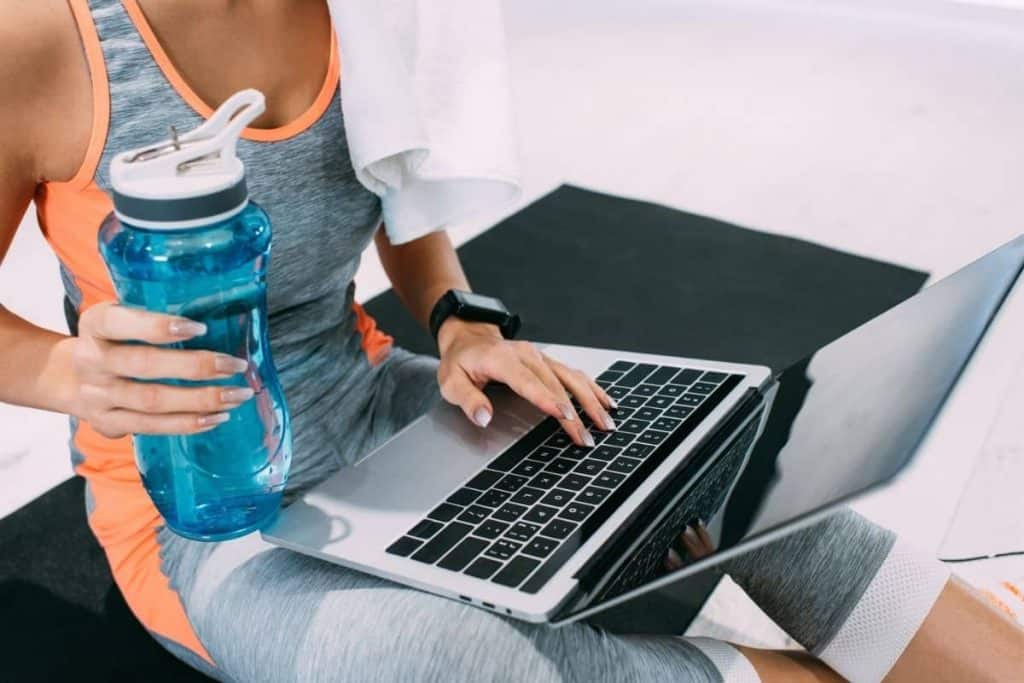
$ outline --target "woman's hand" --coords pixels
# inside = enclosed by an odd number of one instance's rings
[[[153,313],[102,302],[86,310],[79,321],[79,336],[61,342],[72,345],[70,353],[73,379],[69,412],[85,420],[102,435],[115,438],[131,433],[158,434],[190,434],[210,430],[228,419],[227,411],[253,397],[253,390],[248,387],[228,386],[183,387],[136,380],[172,379],[199,380],[224,379],[245,371],[248,362],[229,355],[208,351],[163,349],[152,345],[181,342],[206,333],[205,325],[183,318]],[[140,341],[146,344],[126,344],[127,341]]]
[[[616,407],[615,402],[590,378],[583,373],[546,356],[529,342],[504,340],[496,326],[483,323],[474,323],[450,318],[439,328],[438,339],[441,360],[438,375],[442,395],[448,402],[460,406],[470,420],[480,427],[486,427],[493,415],[493,407],[481,389],[490,381],[503,383],[548,415],[558,419],[564,430],[577,445],[594,446],[594,440],[572,405],[570,395],[574,396],[584,411],[600,430],[614,430],[615,423],[607,411]]]

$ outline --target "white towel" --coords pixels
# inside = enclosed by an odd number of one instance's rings
[[[355,171],[362,184],[382,198],[383,216],[390,241],[396,244],[410,241],[483,209],[490,209],[515,199],[519,192],[519,177],[502,15],[499,0],[330,0],[329,4],[340,47],[342,104],[348,143]]]

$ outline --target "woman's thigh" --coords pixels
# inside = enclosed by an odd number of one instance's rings
[[[615,637],[581,624],[558,628],[523,623],[268,545],[256,535],[219,544],[203,554],[184,600],[192,625],[225,679],[240,681],[612,681],[633,680],[720,681],[718,674],[702,654],[677,638]]]

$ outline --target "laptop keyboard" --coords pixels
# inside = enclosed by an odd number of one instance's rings
[[[530,593],[538,592],[544,584],[742,379],[739,375],[617,360],[596,380],[620,406],[610,413],[619,426],[615,432],[600,431],[585,414],[581,416],[597,443],[593,448],[574,445],[553,417],[544,420],[486,466],[389,547],[386,552]]]

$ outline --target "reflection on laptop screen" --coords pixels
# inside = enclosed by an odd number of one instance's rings
[[[672,506],[659,537],[677,536],[679,527],[693,527],[698,533],[677,549],[688,563],[730,548],[744,540],[845,500],[893,477],[913,455],[1024,264],[1024,236],[932,286],[789,368],[780,376],[762,435],[750,450],[757,424],[739,430],[719,456],[697,468],[686,484],[686,494]],[[660,567],[654,575],[630,576],[626,567],[607,579],[577,608],[592,607],[665,575]],[[664,552],[656,548],[651,535],[651,552]]]

